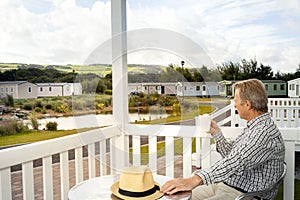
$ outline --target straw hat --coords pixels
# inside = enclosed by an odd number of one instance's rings
[[[160,191],[160,187],[159,183],[155,182],[153,179],[152,173],[148,166],[132,166],[124,169],[120,176],[120,180],[112,185],[111,188],[111,192],[116,196],[122,199],[135,200],[151,200],[158,199],[164,195]]]

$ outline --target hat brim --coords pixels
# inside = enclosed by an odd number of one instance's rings
[[[156,192],[148,196],[142,197],[133,197],[125,196],[119,193],[119,182],[114,183],[111,187],[111,192],[116,196],[122,199],[135,200],[142,200],[140,199],[147,200],[152,200],[161,198],[163,195],[164,194],[159,191],[156,191]],[[160,184],[156,182],[154,182],[154,184],[160,187]]]

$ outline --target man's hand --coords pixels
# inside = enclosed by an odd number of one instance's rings
[[[212,120],[211,122],[211,126],[209,131],[207,132],[210,133],[212,135],[218,134],[220,131],[220,129],[216,122]]]
[[[197,175],[195,175],[189,178],[179,178],[171,180],[167,182],[162,186],[160,191],[165,194],[169,194],[171,195],[177,192],[184,191],[189,191],[202,184],[202,179]]]

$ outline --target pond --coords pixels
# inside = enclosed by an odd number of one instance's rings
[[[60,130],[69,130],[74,129],[87,128],[105,126],[111,125],[115,122],[113,115],[111,114],[89,114],[87,115],[76,116],[64,117],[50,117],[38,120],[40,130],[44,129],[47,123],[52,122],[57,122],[58,126],[57,129]],[[153,120],[162,118],[166,118],[170,115],[163,113],[165,114],[148,114],[133,113],[129,114],[129,122],[141,121],[148,120]],[[24,120],[24,124],[28,124],[29,128],[31,128],[30,121],[28,120]]]

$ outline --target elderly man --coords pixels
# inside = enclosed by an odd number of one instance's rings
[[[217,150],[223,158],[206,170],[199,170],[194,175],[189,178],[179,178],[167,182],[161,187],[161,192],[169,194],[173,194],[180,191],[185,191],[192,190],[192,200],[198,199],[221,200],[233,199],[242,193],[260,190],[265,188],[272,184],[279,178],[283,171],[283,167],[285,151],[284,143],[280,132],[268,112],[268,97],[264,86],[262,82],[256,79],[252,79],[238,82],[234,84],[235,92],[234,103],[239,115],[243,119],[247,120],[247,125],[235,141],[230,142],[226,140],[216,123],[212,121],[209,133],[212,135],[216,143]],[[263,196],[264,199],[273,199],[276,195],[277,191],[273,191]]]

